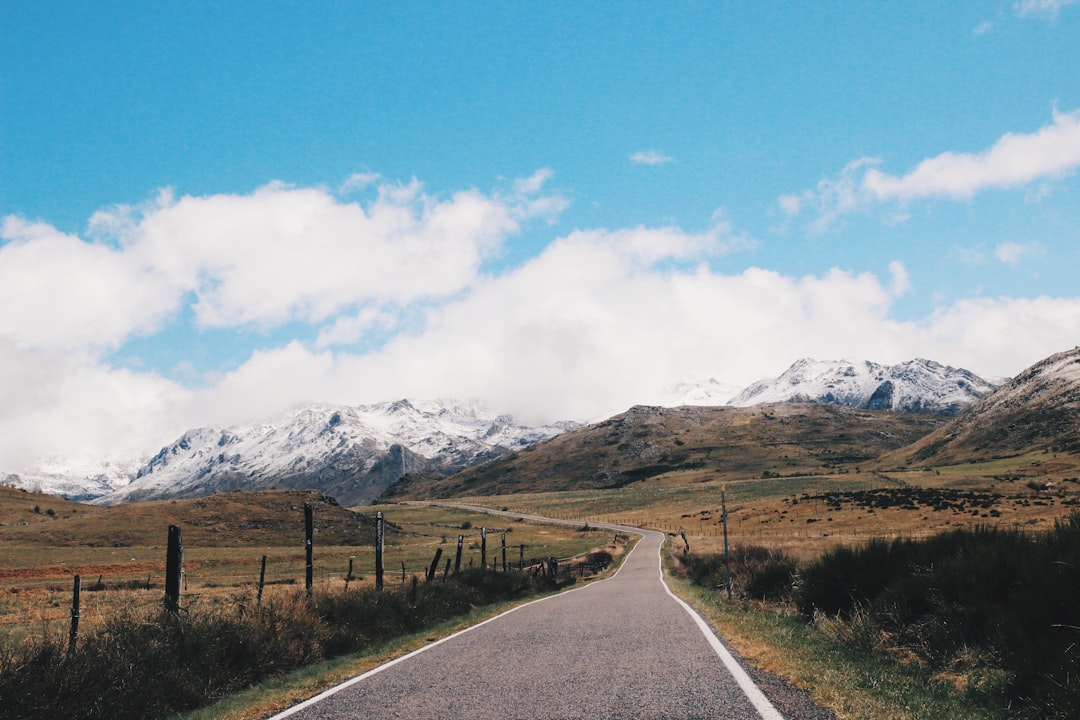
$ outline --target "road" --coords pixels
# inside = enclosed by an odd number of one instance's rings
[[[705,623],[690,607],[671,593],[662,579],[660,549],[665,536],[656,532],[622,528],[644,535],[613,577],[519,607],[364,674],[277,715],[269,720],[424,719],[563,719],[642,718],[736,720],[818,720],[832,717],[807,697],[776,678],[761,676],[772,700],[764,694]],[[774,702],[786,710],[782,716]]]

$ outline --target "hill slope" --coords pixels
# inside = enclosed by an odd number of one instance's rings
[[[993,395],[971,408],[968,412],[912,445],[883,459],[883,463],[895,466],[915,464],[929,466],[953,465],[1033,452],[1057,452],[1075,455],[1080,454],[1080,347],[1051,356],[1024,371]]]
[[[316,491],[277,491],[220,493],[204,498],[97,507],[77,504],[56,497],[0,487],[0,542],[18,545],[97,547],[146,546],[164,545],[170,523],[182,526],[185,544],[202,547],[269,546],[303,543],[303,505],[313,505],[321,545],[370,545],[374,539],[374,522],[370,517],[342,508],[332,499]]]
[[[746,408],[720,407],[695,407],[667,408],[639,406],[603,422],[579,429],[447,478],[410,476],[392,486],[380,499],[391,500],[597,488],[616,488],[638,481],[665,482],[670,474],[678,473],[680,482],[729,477],[759,477],[776,474],[820,473],[841,464],[861,463],[910,443],[941,425],[945,421],[934,416],[867,411],[832,405],[787,403]]]

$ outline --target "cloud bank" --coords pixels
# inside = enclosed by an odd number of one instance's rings
[[[120,460],[151,453],[190,427],[255,420],[307,400],[355,404],[405,397],[479,397],[528,421],[597,419],[656,398],[674,382],[711,377],[739,385],[778,373],[795,359],[857,357],[892,363],[922,356],[993,375],[1012,374],[1080,337],[1080,298],[982,298],[961,300],[913,323],[895,320],[895,304],[918,284],[899,259],[882,274],[842,268],[797,277],[758,267],[725,272],[715,269],[756,244],[720,218],[700,233],[674,227],[577,230],[559,235],[534,257],[514,267],[493,269],[504,242],[532,221],[556,219],[566,201],[545,189],[552,173],[544,170],[487,193],[472,189],[436,197],[418,182],[392,183],[373,175],[351,178],[342,197],[322,189],[270,184],[247,195],[160,196],[141,207],[111,207],[93,215],[85,238],[65,234],[46,224],[8,216],[0,226],[0,376],[5,378],[0,406],[0,471],[18,471],[46,458]],[[177,327],[189,333],[253,332],[266,339],[233,368],[214,368],[193,382],[112,358],[132,341],[168,343]],[[994,254],[1012,264],[1034,247],[1003,243]],[[926,170],[895,178],[900,187],[940,187],[923,179]],[[855,185],[842,184],[819,189],[843,205]],[[977,161],[984,169],[1000,162],[993,150]],[[849,175],[865,180],[867,164],[861,163]],[[363,202],[344,197],[366,192]]]

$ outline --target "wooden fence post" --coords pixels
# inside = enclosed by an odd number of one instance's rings
[[[164,603],[167,610],[174,613],[178,612],[181,606],[181,577],[183,570],[183,550],[181,530],[178,525],[170,525],[168,529],[168,538]]]
[[[504,574],[507,570],[507,554],[506,535],[505,531],[501,533],[501,549],[502,571]]]
[[[355,556],[349,556],[349,563],[348,572],[345,578],[345,589],[347,592],[350,581],[354,578],[353,572],[353,568]]]
[[[454,563],[454,573],[455,575],[459,573],[461,569],[461,564],[464,536],[459,534],[457,544],[456,555]]]
[[[520,547],[519,558],[519,565],[518,570],[522,572],[524,565],[524,557],[525,545],[521,543]]]
[[[72,656],[77,644],[80,615],[81,582],[81,576],[77,575],[74,577],[73,596],[71,614],[71,622],[67,654],[69,658]]]
[[[377,511],[376,516],[375,564],[376,586],[376,590],[382,590],[384,582],[384,559],[383,555],[384,545],[384,517],[382,511]],[[404,583],[404,563],[402,571]]]
[[[486,562],[487,540],[487,531],[486,527],[481,527],[481,567],[483,570],[487,570]]]
[[[261,607],[261,603],[265,582],[265,578],[267,555],[262,556],[260,573],[257,592],[257,607]]]
[[[445,564],[443,574],[443,581],[445,581],[448,577],[451,565],[451,561],[449,557],[448,557]]]
[[[443,552],[441,547],[437,548],[433,559],[428,569],[426,577],[426,582],[431,582],[434,578]]]
[[[309,599],[312,597],[313,589],[313,507],[309,504],[304,504],[305,524],[305,542],[306,564],[305,584],[306,594]]]

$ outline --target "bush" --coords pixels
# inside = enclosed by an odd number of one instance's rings
[[[837,548],[801,571],[796,605],[808,618],[820,613],[872,627],[893,639],[893,644],[916,654],[932,669],[945,669],[971,654],[996,661],[1007,678],[1004,689],[1010,700],[1021,702],[1047,718],[1069,718],[1080,702],[1080,579],[1080,515],[1075,514],[1048,533],[1028,536],[1017,531],[986,528],[946,533],[924,541],[873,542],[860,549]]]
[[[797,566],[795,560],[781,551],[750,545],[736,546],[730,553],[730,569],[733,593],[743,599],[774,601],[788,601],[792,596]],[[725,565],[723,554],[691,555],[682,559],[686,575],[696,584],[704,587],[725,588]]]

